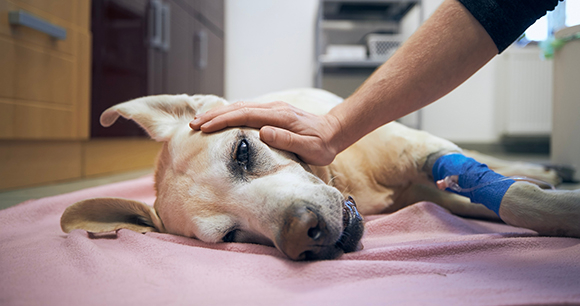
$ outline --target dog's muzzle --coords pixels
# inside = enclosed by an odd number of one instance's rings
[[[276,244],[279,249],[290,258],[294,260],[304,260],[333,259],[344,253],[356,251],[361,248],[360,243],[364,230],[363,220],[357,209],[353,199],[350,197],[342,203],[343,227],[338,239],[336,238],[339,233],[333,232],[328,228],[325,220],[307,203],[303,202],[297,203],[287,210],[283,219],[284,223],[276,240]]]
[[[359,249],[359,244],[362,237],[364,231],[363,218],[359,213],[354,200],[350,195],[348,199],[343,202],[343,232],[336,245],[346,253],[355,251]]]

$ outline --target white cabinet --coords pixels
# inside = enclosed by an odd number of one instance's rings
[[[316,60],[315,87],[326,89],[345,98],[351,94],[373,71],[391,56],[398,47],[410,33],[405,33],[406,29],[403,25],[408,18],[415,18],[415,28],[422,22],[421,0],[320,0],[318,16],[316,27],[316,45],[315,56]]]
[[[314,81],[315,86],[332,92],[344,98],[349,96],[371,75],[374,70],[387,60],[410,35],[416,30],[423,20],[422,0],[320,0],[316,30],[316,47],[315,51],[316,65]],[[402,123],[414,128],[421,128],[421,110],[398,120]]]

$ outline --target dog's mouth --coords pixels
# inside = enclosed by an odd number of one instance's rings
[[[336,247],[342,249],[345,253],[352,252],[362,249],[362,245],[360,242],[364,232],[363,218],[358,211],[356,204],[353,198],[349,196],[342,204],[343,216],[343,232],[339,239],[336,243]]]

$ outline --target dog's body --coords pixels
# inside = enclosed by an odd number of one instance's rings
[[[154,208],[138,202],[121,199],[92,199],[76,203],[63,214],[61,225],[66,232],[78,228],[98,232],[127,228],[138,231],[158,231],[192,237],[208,242],[246,242],[274,245],[292,259],[327,259],[358,249],[363,229],[361,219],[349,196],[355,197],[361,214],[389,213],[421,200],[433,201],[458,215],[485,218],[499,218],[496,214],[482,205],[470,203],[468,198],[437,189],[431,176],[434,160],[448,153],[462,153],[461,149],[452,143],[424,132],[411,129],[397,123],[390,123],[371,133],[337,156],[331,166],[315,167],[304,164],[293,154],[270,148],[260,141],[257,129],[234,128],[210,134],[192,131],[187,125],[194,115],[228,102],[215,96],[190,95],[145,97],[117,105],[104,112],[100,120],[104,126],[112,125],[119,115],[137,121],[155,140],[165,142],[159,157],[155,176],[157,197]],[[512,225],[528,227],[546,235],[580,236],[580,191],[545,191],[530,183],[516,182],[511,186],[501,202],[499,214],[504,221]],[[284,101],[313,113],[323,114],[343,99],[322,90],[301,89],[266,95],[253,100],[259,102]],[[519,174],[554,183],[558,180],[556,173],[531,164],[516,164]],[[496,162],[508,172],[513,164]]]

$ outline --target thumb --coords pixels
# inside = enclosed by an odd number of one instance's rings
[[[330,164],[336,156],[326,151],[317,150],[318,146],[312,141],[312,137],[305,136],[280,128],[269,126],[265,126],[260,129],[260,139],[272,147],[297,154],[300,159],[305,162],[312,165],[323,166]]]
[[[260,137],[264,142],[273,147],[279,149],[296,153],[297,149],[297,140],[299,136],[287,130],[275,127],[269,126],[265,126],[260,129]]]

